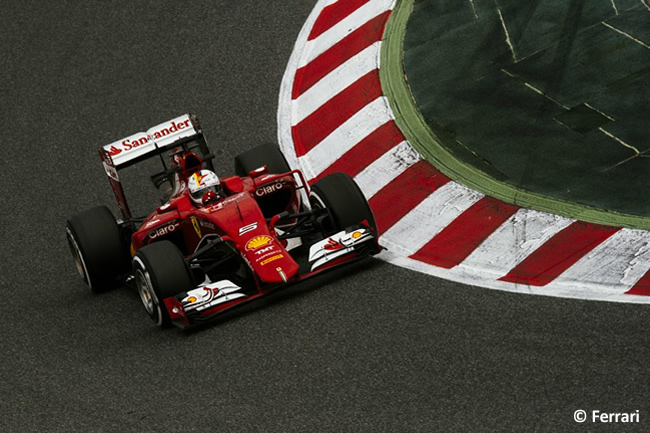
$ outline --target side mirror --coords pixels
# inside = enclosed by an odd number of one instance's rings
[[[268,173],[268,167],[269,166],[265,165],[249,172],[249,177],[253,178],[254,179]]]
[[[163,213],[171,211],[177,209],[177,207],[176,203],[167,203],[157,208],[157,213]]]

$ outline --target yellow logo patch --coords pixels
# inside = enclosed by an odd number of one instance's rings
[[[262,262],[259,264],[263,266],[269,263],[282,258],[285,256],[283,254],[279,254],[262,261]]]
[[[258,236],[254,237],[247,242],[246,247],[245,245],[246,250],[255,250],[272,242],[272,238],[270,236],[264,235],[260,235],[262,236]]]
[[[200,227],[198,221],[197,222],[196,218],[192,217],[191,219],[193,227],[199,238],[202,238],[202,235]]]

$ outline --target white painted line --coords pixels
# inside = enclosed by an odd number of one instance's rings
[[[495,1],[495,3],[497,7],[497,11],[500,19],[501,24],[505,34],[506,42],[510,49],[514,62],[518,62],[517,57],[514,45],[513,45],[504,19],[500,8],[496,2],[496,0]]]
[[[595,284],[608,287],[612,290],[629,290],[650,268],[650,232],[630,229],[622,229],[603,242],[561,275],[555,279],[553,283],[567,287],[580,287],[586,284]]]
[[[619,12],[616,5],[615,0],[610,0],[613,8],[614,8],[615,14],[618,15],[619,15]]]
[[[297,68],[303,67],[334,45],[346,36],[366,23],[377,16],[393,8],[395,0],[371,0],[335,25],[320,35],[314,40],[308,41],[304,44],[303,51],[298,63]]]
[[[640,40],[635,38],[631,35],[616,28],[608,24],[609,23],[602,22],[603,25],[620,34],[641,45],[650,50],[650,46]]]
[[[418,205],[380,237],[380,242],[385,243],[389,249],[397,250],[401,254],[408,256],[416,252],[471,206],[485,196],[484,195],[452,181],[439,188]]]
[[[373,196],[387,184],[421,159],[420,155],[412,148],[408,142],[404,141],[392,149],[387,152],[358,174],[355,178],[355,180],[368,200]]]
[[[490,276],[497,279],[503,276],[555,235],[574,221],[570,219],[537,211],[526,209],[521,209],[505,222],[458,266],[464,268],[477,274]]]
[[[621,144],[623,146],[632,150],[635,154],[635,155],[639,155],[641,152],[635,147],[627,143],[618,137],[612,134],[606,130],[602,127],[598,127],[599,131]]]
[[[295,125],[311,114],[333,97],[362,77],[373,70],[378,69],[381,43],[377,42],[353,57],[324,77],[310,88],[297,99],[292,101],[291,105],[292,113],[292,124]]]
[[[474,17],[478,19],[479,17],[478,13],[477,13],[475,5],[474,0],[469,0]]]
[[[616,119],[609,115],[586,102],[584,102],[584,105],[593,110],[597,112],[602,115],[608,119],[613,122],[616,121],[614,120]]]
[[[549,100],[557,105],[569,110],[569,109],[570,108],[565,105],[554,99],[533,85],[532,84],[525,81],[522,81],[525,86],[533,91],[538,94]]]
[[[314,178],[331,165],[345,153],[371,133],[390,120],[392,120],[391,113],[388,109],[388,100],[383,96],[372,101],[335,130],[305,155],[298,158],[298,162],[303,168],[308,179]]]
[[[510,77],[515,79],[519,81],[523,84],[529,89],[549,100],[559,106],[569,111],[569,107],[554,99],[532,84],[526,81],[521,77],[517,75],[502,68],[501,71]],[[562,125],[565,126],[567,125]]]
[[[650,11],[650,2],[647,1],[649,0],[640,0],[643,5]]]

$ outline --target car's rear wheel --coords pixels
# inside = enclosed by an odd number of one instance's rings
[[[275,144],[270,143],[259,145],[247,151],[240,154],[235,157],[235,172],[238,176],[243,177],[247,176],[251,171],[266,165],[270,174],[279,174],[291,171],[291,169],[280,149]]]
[[[66,238],[78,272],[85,282],[93,292],[100,293],[119,285],[121,277],[129,271],[130,265],[128,254],[119,226],[110,210],[104,206],[99,206],[72,216],[66,223]]]
[[[328,210],[329,214],[329,221],[325,221],[325,231],[330,234],[365,221],[376,231],[376,225],[374,217],[366,199],[362,192],[354,180],[348,175],[344,173],[334,173],[329,175],[317,182],[311,187],[310,200],[313,208],[324,208]]]
[[[144,307],[148,315],[158,326],[167,327],[171,326],[171,319],[164,302],[165,298],[172,297],[182,292],[187,292],[195,287],[190,270],[179,249],[172,243],[168,241],[157,241],[140,249],[133,259],[133,268],[136,286]]]

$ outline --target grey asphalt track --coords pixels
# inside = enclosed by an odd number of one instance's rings
[[[315,1],[258,2],[248,1],[173,2],[22,2],[4,0],[0,5],[0,150],[0,229],[1,348],[0,377],[0,432],[300,432],[643,431],[650,431],[648,309],[643,306],[580,301],[511,294],[459,285],[370,260],[293,288],[204,329],[193,332],[160,331],[148,319],[135,293],[122,288],[98,297],[86,290],[75,272],[65,244],[64,223],[70,214],[98,204],[114,204],[96,152],[97,147],[190,110],[199,114],[212,147],[218,154],[217,169],[230,173],[234,154],[275,137],[277,98],[281,78],[296,37]],[[573,414],[576,409],[640,413],[640,424],[575,424]],[[152,193],[147,184],[132,193],[142,199]]]

